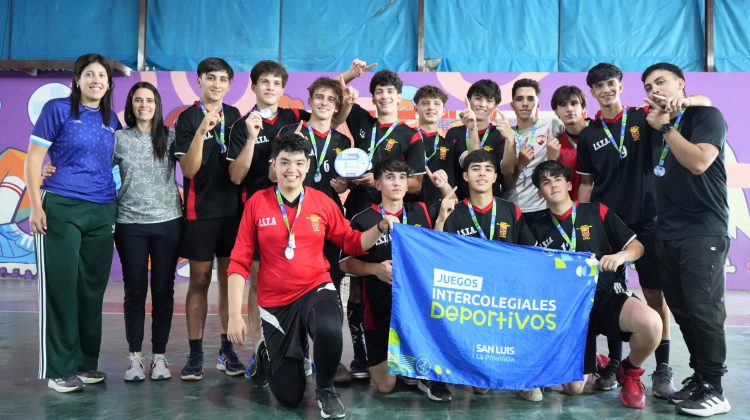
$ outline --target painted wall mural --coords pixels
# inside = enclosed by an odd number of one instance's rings
[[[36,271],[33,239],[28,229],[29,202],[24,181],[23,168],[29,135],[45,102],[52,98],[68,96],[70,89],[70,72],[45,72],[36,77],[16,72],[0,72],[0,276],[35,279]],[[750,213],[747,189],[750,185],[750,160],[750,144],[742,141],[739,127],[743,126],[746,104],[740,102],[750,96],[750,78],[744,73],[687,73],[687,92],[706,94],[723,113],[729,125],[726,158],[729,191],[731,248],[726,264],[728,289],[750,290]],[[400,119],[416,123],[413,95],[421,85],[430,84],[442,87],[450,96],[441,125],[445,129],[458,123],[458,112],[465,108],[465,94],[472,82],[488,77],[498,82],[502,90],[501,108],[509,119],[514,119],[510,106],[511,86],[515,80],[526,77],[538,80],[542,86],[541,103],[542,116],[551,116],[550,99],[552,92],[561,85],[572,84],[581,87],[587,93],[584,73],[401,73],[404,84],[400,113]],[[162,96],[167,124],[172,125],[179,113],[199,97],[195,72],[136,72],[127,77],[115,75],[115,110],[122,121],[127,91],[134,82],[148,81],[156,85]],[[285,107],[307,108],[307,88],[314,79],[322,75],[336,76],[330,73],[291,73],[281,105]],[[249,72],[236,73],[225,102],[237,107],[244,113],[250,110],[256,101],[250,89]],[[645,96],[639,74],[627,73],[624,78],[623,103],[632,106],[641,105]],[[360,92],[359,103],[367,109],[374,110],[368,90],[370,74],[352,82]],[[117,257],[112,266],[112,279],[121,279],[121,269]],[[593,116],[598,109],[596,102],[588,95],[588,114]],[[181,260],[178,275],[187,276],[186,262]],[[630,270],[632,287],[638,285],[635,270]]]

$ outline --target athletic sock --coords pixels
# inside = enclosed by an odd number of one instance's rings
[[[612,338],[607,340],[609,353],[608,356],[611,360],[622,361],[622,353],[623,343],[620,339]]]
[[[662,339],[659,345],[655,351],[655,356],[657,367],[662,363],[669,364],[670,341],[667,337],[667,339]]]
[[[630,362],[629,358],[630,357],[626,358],[621,362],[624,370],[637,369],[640,367],[635,366]]]
[[[190,353],[190,357],[191,356],[203,357],[202,343],[202,339],[197,339],[193,340],[189,340]]]
[[[233,346],[232,342],[229,341],[228,338],[227,334],[221,334],[221,352],[224,353],[232,352],[233,350]]]
[[[362,303],[357,303],[349,302],[347,314],[352,341],[354,357],[355,360],[359,360],[363,362],[367,362],[367,356],[364,338],[364,332],[363,321],[364,315],[363,313],[364,309]]]

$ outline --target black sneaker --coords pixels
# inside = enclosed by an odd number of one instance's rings
[[[181,380],[188,381],[197,381],[202,380],[203,368],[203,354],[199,355],[188,355],[188,359],[186,364],[181,372]]]
[[[618,384],[617,374],[620,362],[614,359],[609,359],[607,364],[598,372],[598,376],[595,381],[593,387],[598,390],[607,391],[617,388]]]
[[[321,418],[342,418],[346,415],[345,410],[334,387],[328,388],[316,388],[316,397],[320,411]]]
[[[256,354],[254,357],[252,365],[248,367],[250,374],[250,380],[253,386],[260,388],[263,388],[268,386],[266,371],[266,366],[270,363],[270,359],[265,342],[266,341],[262,341],[259,346]]]
[[[452,396],[447,384],[441,382],[424,380],[420,380],[418,384],[418,389],[426,394],[431,401],[443,402],[447,402],[451,401]]]
[[[369,379],[370,375],[368,366],[366,362],[360,359],[355,358],[350,365],[350,369],[353,379]]]
[[[243,374],[245,370],[245,366],[240,362],[236,354],[233,350],[226,352],[220,350],[217,359],[217,363],[216,368],[224,373],[229,376],[238,376]]]
[[[716,391],[713,385],[703,382],[689,398],[676,405],[677,412],[695,416],[706,417],[729,412],[731,410],[731,406],[725,396]]]
[[[352,376],[348,369],[340,362],[335,373],[333,381],[338,384],[341,383],[348,383],[352,381]]]
[[[94,384],[104,382],[107,378],[106,373],[96,370],[92,370],[88,371],[84,371],[76,372],[76,376],[85,384]]]
[[[671,403],[676,404],[680,403],[691,398],[691,396],[701,388],[702,384],[702,379],[700,375],[696,372],[691,376],[682,381],[683,388],[680,390],[670,395],[668,399]]]

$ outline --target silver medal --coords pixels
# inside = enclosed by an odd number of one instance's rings
[[[285,255],[286,259],[291,260],[294,258],[294,249],[290,247],[287,247],[285,250]]]
[[[317,171],[314,176],[314,181],[317,183],[321,181],[322,177],[322,175],[320,171]]]
[[[259,112],[262,117],[262,118],[267,119],[271,118],[271,117],[273,114],[271,110],[267,108],[265,108],[259,111]]]
[[[664,167],[660,165],[654,167],[654,175],[658,177],[661,177],[665,175],[665,171],[666,172]]]

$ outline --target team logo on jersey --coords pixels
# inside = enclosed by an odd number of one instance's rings
[[[507,236],[509,224],[506,222],[500,222],[496,224],[499,228],[498,236],[501,238],[506,238]]]
[[[536,139],[536,143],[541,146],[544,145],[546,138],[546,136],[544,135],[537,135],[535,141]]]
[[[491,146],[487,145],[485,147],[484,145],[484,150],[488,152],[490,152],[494,149]]]
[[[260,228],[271,226],[275,226],[276,222],[275,217],[265,217],[263,218],[258,218],[257,223],[257,227]]]
[[[440,147],[439,148],[439,159],[442,160],[446,160],[447,156],[447,152],[449,151],[449,148],[442,146]]]
[[[315,232],[319,232],[320,230],[320,223],[321,217],[315,214],[310,215],[306,218],[311,221],[312,230]]]
[[[367,138],[366,137],[366,131],[365,133],[364,129],[360,129],[359,136],[363,139]]]
[[[386,141],[385,150],[389,152],[390,152],[395,144],[397,143],[397,140],[393,139],[389,139]]]
[[[640,138],[640,131],[638,126],[634,126],[629,129],[629,130],[632,137],[634,141],[638,141]]]
[[[592,226],[593,225],[581,225],[578,229],[580,230],[582,239],[585,240],[589,240],[591,235],[590,230]]]

